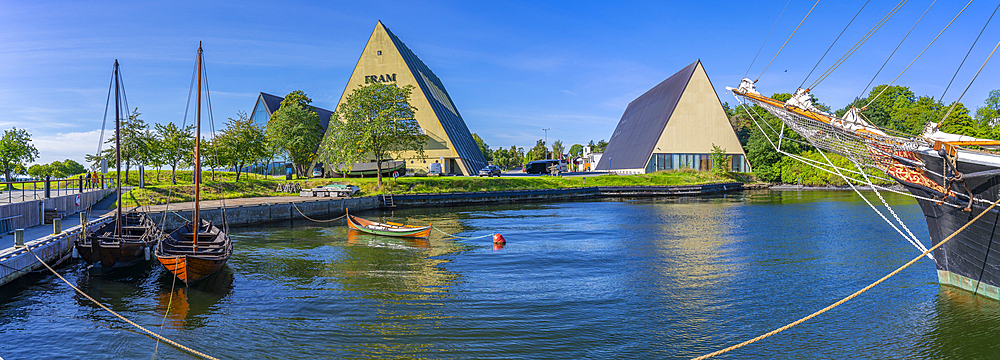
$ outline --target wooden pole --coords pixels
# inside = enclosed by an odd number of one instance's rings
[[[199,201],[200,195],[201,173],[200,150],[200,130],[201,108],[202,52],[201,42],[199,42],[197,65],[198,70],[197,83],[196,118],[196,126],[194,160],[195,204],[193,218],[193,231],[194,235],[193,240],[193,250],[197,252],[198,234],[200,226],[199,213]]]

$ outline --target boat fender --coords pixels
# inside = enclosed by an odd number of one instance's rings
[[[144,259],[147,261],[151,260],[150,259],[150,247],[144,247]]]
[[[75,259],[79,258],[80,257],[77,249],[76,246],[73,246],[72,248],[71,257]]]
[[[497,233],[493,235],[493,242],[496,244],[504,244],[507,242],[506,241],[502,235],[498,233]]]

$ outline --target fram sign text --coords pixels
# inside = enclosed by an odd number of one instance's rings
[[[365,83],[369,83],[378,82],[382,83],[387,82],[396,82],[396,75],[394,72],[393,74],[375,75],[371,75],[365,76]]]

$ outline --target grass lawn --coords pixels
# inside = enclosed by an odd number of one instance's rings
[[[383,183],[396,194],[438,193],[513,190],[551,189],[596,186],[682,185],[745,181],[737,174],[719,175],[691,170],[675,170],[643,175],[606,175],[582,177],[557,177],[549,176],[527,177],[403,177],[396,180],[387,177]],[[218,171],[214,182],[210,171],[205,171],[202,176],[204,181],[201,194],[203,200],[277,196],[297,196],[297,193],[280,193],[275,191],[277,184],[291,182],[280,178],[269,178],[254,174],[241,176],[239,182],[235,182],[235,173]],[[164,171],[158,176],[154,170],[146,172],[146,188],[132,190],[123,196],[124,203],[129,206],[193,201],[194,189],[191,170],[177,172],[178,185],[170,185],[170,171]],[[331,184],[349,184],[358,186],[364,195],[379,194],[376,178],[324,178],[324,179],[292,180],[301,184],[302,188],[311,188]],[[129,183],[137,183],[137,173],[130,173]]]

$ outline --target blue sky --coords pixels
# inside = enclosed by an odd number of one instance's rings
[[[303,89],[317,106],[333,110],[377,20],[381,20],[441,78],[471,131],[479,134],[491,147],[532,146],[547,127],[549,142],[558,139],[568,145],[609,138],[628,102],[685,66],[701,58],[722,102],[736,102],[724,87],[738,84],[786,2],[709,1],[597,2],[466,2],[253,2],[214,3],[201,1],[139,2],[0,1],[0,107],[5,109],[0,128],[21,127],[31,132],[42,163],[69,158],[83,163],[84,154],[96,152],[112,65],[116,58],[121,64],[130,105],[138,108],[147,122],[182,122],[198,42],[203,40],[217,128],[239,111],[251,112],[258,91],[280,95]],[[794,91],[865,1],[825,1],[819,4],[757,83],[764,94]],[[821,102],[840,109],[862,92],[889,54],[932,1],[910,0],[850,58],[813,91]],[[897,82],[922,95],[939,96],[997,4],[974,3]],[[874,84],[890,82],[964,6],[964,2],[937,1],[879,76]],[[806,83],[825,71],[896,4],[889,2],[870,2]],[[755,79],[815,1],[791,0],[749,74]],[[948,102],[956,98],[1000,38],[1000,19],[993,19],[944,99]],[[962,100],[972,110],[981,105],[990,90],[999,88],[1000,62],[993,59]]]

